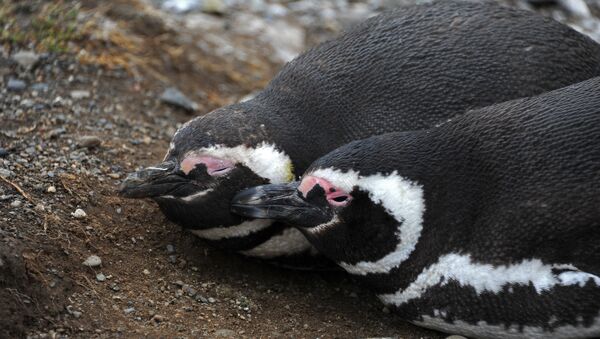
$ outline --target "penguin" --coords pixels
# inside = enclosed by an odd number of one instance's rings
[[[511,101],[472,111],[438,127],[419,131],[390,133],[349,143],[318,159],[306,171],[300,182],[255,187],[239,193],[232,201],[232,211],[253,218],[267,218],[295,225],[318,250],[375,292],[382,301],[405,319],[418,325],[446,332],[481,338],[583,338],[600,337],[600,76],[586,81],[534,97]]]
[[[455,1],[440,2],[397,9],[367,20],[337,38],[314,47],[287,64],[254,99],[221,108],[187,122],[175,133],[163,163],[134,172],[122,183],[121,194],[127,198],[152,198],[167,217],[215,246],[258,258],[312,265],[311,256],[315,254],[314,249],[301,233],[285,224],[246,218],[230,213],[229,204],[234,195],[245,188],[268,183],[291,182],[319,157],[350,141],[388,132],[429,128],[473,108],[545,92],[600,75],[600,46],[589,38],[556,21],[526,11],[504,7],[491,3],[474,3]]]

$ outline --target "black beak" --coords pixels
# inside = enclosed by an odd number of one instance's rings
[[[252,218],[267,219],[272,219],[285,222],[294,226],[307,227],[312,227],[329,221],[333,216],[331,210],[325,206],[321,207],[308,201],[303,198],[297,189],[299,182],[284,184],[273,184],[254,187],[243,191],[237,194],[232,200],[231,209],[233,213]]]
[[[189,181],[185,179],[177,168],[177,164],[172,161],[166,161],[158,165],[149,167],[130,174],[121,185],[119,192],[120,195],[127,198],[151,198],[170,194],[183,184]]]

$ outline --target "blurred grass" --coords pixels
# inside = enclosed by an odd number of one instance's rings
[[[62,1],[44,2],[24,1],[0,1],[0,44],[9,44],[14,47],[29,47],[33,45],[36,51],[62,53],[69,51],[69,42],[81,40],[82,36],[78,30],[77,19],[79,12],[78,6],[71,3],[68,4]]]

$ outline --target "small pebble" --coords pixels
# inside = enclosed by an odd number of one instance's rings
[[[79,147],[88,148],[94,148],[101,145],[101,140],[99,137],[90,135],[85,135],[87,136],[83,136],[78,139],[77,144]]]
[[[101,265],[102,263],[101,258],[96,255],[90,255],[83,263],[83,265],[90,267],[96,267]]]
[[[124,313],[126,314],[130,314],[134,312],[135,312],[135,308],[133,307],[129,307],[125,309],[124,308]]]
[[[45,206],[43,204],[39,203],[40,204],[36,204],[35,209],[36,211],[43,212],[45,211]]]
[[[4,158],[8,156],[9,154],[9,152],[5,149],[1,147],[0,148],[0,158]]]
[[[14,174],[15,173],[7,169],[1,168],[0,169],[0,177],[7,178],[9,178],[13,176]]]
[[[23,81],[18,79],[10,78],[7,84],[7,89],[11,91],[23,91],[26,87],[26,83]]]
[[[97,281],[102,282],[106,280],[106,276],[102,273],[98,273],[96,276]]]
[[[385,307],[383,307],[382,312],[386,314],[389,314],[390,312],[389,308]]]
[[[21,51],[14,53],[11,57],[12,59],[20,65],[25,68],[30,68],[35,65],[38,61],[40,57],[39,55],[32,51]]]
[[[166,249],[168,254],[172,254],[175,253],[175,249],[173,245],[172,244],[168,244],[167,246],[166,244]]]
[[[153,321],[159,323],[157,322],[161,322],[164,321],[165,317],[157,314],[152,317],[152,319]]]
[[[56,193],[56,191],[57,191],[55,186],[50,186],[47,188],[47,192],[50,193]]]
[[[177,256],[175,255],[169,255],[169,257],[168,258],[170,263],[175,264],[177,263]]]
[[[15,200],[9,205],[14,208],[18,208],[21,207],[22,203],[20,200]]]
[[[209,303],[216,303],[216,299],[212,298],[214,297],[210,297],[207,299]]]
[[[173,87],[168,88],[161,94],[160,99],[162,102],[178,107],[182,108],[188,111],[195,111],[198,109],[198,105],[194,102],[189,99],[182,93],[177,89]]]
[[[47,92],[49,88],[48,84],[44,83],[36,83],[30,86],[33,91],[42,92]]]
[[[149,275],[150,273],[151,272],[147,269],[144,269],[143,272],[144,275]]]
[[[214,337],[225,337],[227,338],[238,337],[237,333],[235,331],[228,329],[219,329],[214,332]]]
[[[80,209],[76,209],[75,212],[71,213],[71,214],[74,218],[81,219],[86,218],[87,216],[86,212],[84,210]]]
[[[90,92],[86,90],[74,90],[70,92],[70,95],[72,99],[77,100],[86,98],[90,97]]]

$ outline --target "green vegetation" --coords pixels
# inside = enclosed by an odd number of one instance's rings
[[[71,4],[65,4],[64,2],[50,3],[38,3],[27,1],[15,3],[6,3],[0,0],[0,44],[7,44],[19,46],[24,46],[32,44],[40,51],[45,51],[61,53],[68,51],[68,45],[70,41],[79,40],[82,36],[78,33],[77,18],[79,11],[78,7]]]

